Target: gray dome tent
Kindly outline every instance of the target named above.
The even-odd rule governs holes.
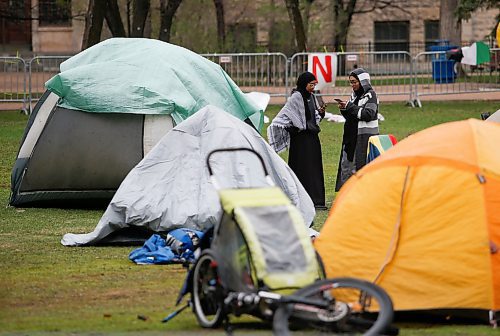
[[[252,127],[215,106],[206,106],[164,136],[152,150],[130,172],[120,186],[94,230],[85,234],[67,233],[60,242],[67,246],[73,246],[115,243],[137,243],[143,241],[154,232],[167,232],[176,228],[207,229],[219,221],[222,214],[220,203],[216,190],[212,184],[206,164],[207,155],[216,149],[249,147],[260,154],[275,185],[281,189],[298,209],[307,225],[311,224],[315,215],[313,202],[298,179],[285,162]],[[221,188],[241,188],[267,185],[260,161],[252,155],[224,155],[220,154],[211,159],[211,164]]]
[[[498,110],[494,113],[489,116],[486,120],[486,121],[491,122],[500,122],[500,109]]]

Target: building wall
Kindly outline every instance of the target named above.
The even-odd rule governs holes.
[[[499,9],[492,9],[488,10],[480,10],[476,11],[472,17],[467,21],[462,21],[462,42],[471,42],[485,39],[485,36],[490,34],[492,30],[495,26],[496,21],[496,17],[499,13]]]
[[[72,0],[72,12],[73,18],[70,26],[40,26],[38,20],[33,20],[32,27],[32,51],[35,53],[50,54],[73,54],[81,51],[81,47],[85,20],[84,14],[87,9],[87,0]],[[38,17],[38,0],[31,0],[32,12],[32,17]]]
[[[375,34],[374,29],[374,21],[410,21],[410,27],[409,31],[410,39],[409,43],[416,42],[424,42],[424,20],[439,20],[439,1],[430,0],[411,1],[407,0],[400,3],[404,7],[405,11],[395,8],[387,8],[382,10],[378,9],[370,13],[358,14],[354,15],[352,19],[352,23],[349,29],[348,39],[349,43],[364,44],[373,43]]]
[[[362,14],[357,14],[353,16],[353,23],[350,27],[348,37],[349,43],[374,43],[374,21],[410,21],[410,43],[425,42],[424,27],[424,20],[439,20],[439,1],[429,0],[404,0],[399,3],[407,12],[394,8],[390,8],[382,10],[375,10],[374,12]],[[474,41],[483,40],[489,34],[495,25],[496,21],[495,17],[498,13],[498,9],[492,9],[488,10],[477,10],[469,21],[462,21],[462,43],[467,44]]]

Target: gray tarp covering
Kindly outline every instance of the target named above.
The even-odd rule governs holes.
[[[500,109],[498,110],[487,118],[486,121],[491,122],[499,122],[500,124]]]
[[[283,160],[252,127],[214,106],[207,106],[177,126],[160,140],[160,141],[128,175],[120,186],[94,231],[87,234],[65,234],[60,243],[67,246],[88,245],[97,244],[107,236],[123,228],[140,227],[156,232],[168,231],[177,228],[184,227],[202,230],[214,224],[220,219],[222,212],[217,193],[210,181],[206,161],[207,156],[213,149],[241,147],[252,148],[263,157],[272,179],[287,195],[302,214],[307,224],[311,223],[315,214],[314,205],[295,175]],[[216,176],[222,187],[239,187],[263,185],[264,181],[260,160],[245,153],[218,153],[211,161]]]

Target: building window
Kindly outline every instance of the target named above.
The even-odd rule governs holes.
[[[439,40],[439,20],[426,20],[425,22],[424,20],[425,40],[425,50],[428,51],[430,46],[435,45],[436,45],[436,41]]]
[[[227,46],[227,50],[230,50],[232,52],[255,52],[256,48],[256,25],[248,23],[236,23],[228,26],[228,32],[226,38]]]
[[[0,45],[8,44],[31,45],[31,21],[29,20],[30,14],[30,4],[26,1],[18,1],[11,0],[7,1],[0,1]]]
[[[38,0],[39,12],[39,26],[71,26],[71,0]]]
[[[375,51],[405,51],[409,52],[409,21],[387,21],[383,22],[375,22]]]

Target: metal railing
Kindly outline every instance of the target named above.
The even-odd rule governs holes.
[[[472,93],[500,91],[500,48],[495,48],[490,50],[490,62],[482,64],[478,66],[473,66],[455,62],[446,58],[446,52],[442,51],[438,52],[425,52],[417,54],[413,59],[414,69],[413,75],[414,85],[411,98],[415,105],[422,106],[419,97],[429,95],[441,95],[463,93]]]
[[[27,112],[27,97],[28,93],[27,88],[27,75],[26,68],[27,70],[26,62],[22,59],[18,57],[0,57],[0,102],[23,102],[23,111]]]
[[[288,73],[287,68],[288,60],[285,54],[281,53],[241,53],[233,54],[201,54],[206,58],[220,65],[239,87],[245,92],[256,91],[270,94],[272,96],[286,96],[285,88],[288,80]]]
[[[320,95],[325,96],[349,96],[352,91],[347,78],[349,73],[355,68],[363,68],[370,73],[371,83],[378,95],[393,95],[404,96],[409,98],[411,94],[412,76],[412,60],[410,54],[406,52],[347,52],[343,53],[337,53],[337,77],[332,85],[321,90]],[[292,56],[290,64],[289,83],[289,91],[291,90],[299,74],[307,70],[308,66],[308,53],[299,53]]]
[[[60,72],[60,64],[71,57],[69,56],[36,56],[28,62],[29,76],[29,95],[28,100],[31,112],[32,108],[32,103],[40,98],[45,91],[45,83],[51,78]]]
[[[413,106],[421,106],[420,98],[424,96],[435,95],[500,91],[500,48],[491,49],[491,62],[477,66],[470,66],[447,60],[445,51],[419,53],[414,58],[407,52],[347,52],[337,53],[337,76],[333,84],[321,90],[320,96],[350,96],[351,88],[347,80],[348,72],[357,67],[362,67],[370,73],[372,85],[379,96],[392,96],[401,101],[406,101]],[[220,65],[244,92],[256,91],[266,93],[276,97],[288,97],[296,82],[297,76],[308,68],[308,53],[298,53],[289,58],[282,53],[257,53],[239,54],[203,54],[206,58]],[[32,103],[36,102],[45,90],[45,82],[58,73],[62,62],[71,56],[38,56],[28,61],[15,57],[0,57],[0,102],[22,102],[24,111],[31,111]]]

